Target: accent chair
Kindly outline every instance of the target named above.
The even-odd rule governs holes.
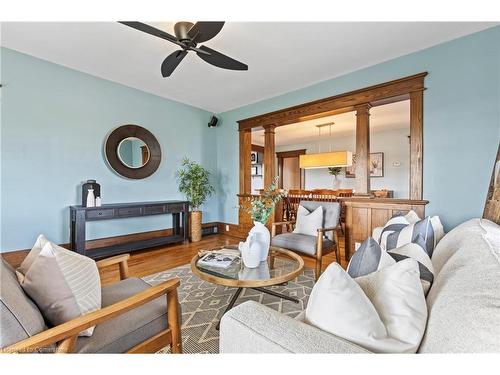
[[[293,233],[293,229],[296,221],[275,222],[272,226],[272,234],[271,245],[291,250],[315,259],[315,278],[318,279],[322,271],[322,260],[323,256],[335,250],[336,261],[340,264],[340,258],[337,231],[339,228],[339,222],[341,206],[338,202],[302,201],[299,204],[311,212],[321,206],[323,209],[323,223],[322,227],[317,229],[317,235],[313,236],[304,234]],[[277,226],[286,227],[288,232],[276,235],[276,230]],[[275,259],[270,258],[271,268]]]
[[[102,287],[102,308],[54,327],[48,328],[37,306],[24,292],[19,283],[14,269],[1,258],[0,265],[1,282],[0,305],[1,324],[0,329],[0,352],[9,353],[32,353],[36,352],[55,353],[144,353],[155,352],[169,345],[172,353],[182,353],[180,326],[180,306],[178,302],[177,289],[180,279],[172,279],[155,286],[151,286],[140,279],[128,277],[127,253],[96,262],[99,271],[105,267],[119,265],[120,282]],[[78,337],[79,333],[95,325],[92,337]]]

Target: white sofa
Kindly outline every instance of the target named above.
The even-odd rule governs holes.
[[[500,227],[491,221],[480,219],[472,219],[460,225],[445,235],[435,248],[432,259],[435,275],[434,282],[427,297],[427,302],[429,315],[425,334],[417,353],[488,352],[500,352]],[[346,340],[307,324],[299,319],[290,318],[255,302],[245,302],[226,313],[222,319],[220,330],[220,353],[368,353],[367,350]]]

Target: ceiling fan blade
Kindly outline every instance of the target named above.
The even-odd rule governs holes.
[[[231,58],[223,54],[216,51],[205,46],[202,46],[198,48],[209,53],[209,55],[197,52],[197,55],[202,59],[210,64],[221,68],[233,70],[248,70],[248,66],[245,64]]]
[[[179,41],[178,41],[176,37],[163,31],[143,23],[134,21],[118,21],[119,23],[149,34],[169,41],[180,46],[184,47],[185,45]]]
[[[199,48],[194,47],[190,46],[188,49],[196,52],[199,53],[207,55],[210,55],[210,53]]]
[[[194,24],[188,32],[188,36],[196,43],[201,43],[209,40],[216,36],[220,32],[223,27],[225,22],[205,21],[201,21]]]
[[[172,53],[164,60],[161,66],[161,72],[163,77],[169,77],[187,54],[188,52],[184,50],[180,50]]]

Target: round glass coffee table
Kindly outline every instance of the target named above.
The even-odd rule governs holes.
[[[224,313],[232,308],[244,288],[249,288],[280,298],[299,303],[299,300],[290,296],[270,290],[263,287],[283,284],[294,279],[302,272],[304,265],[303,259],[297,254],[291,251],[281,248],[271,246],[269,252],[268,260],[260,263],[259,267],[255,268],[249,268],[245,267],[241,259],[234,260],[229,267],[225,268],[202,265],[198,263],[200,257],[198,254],[194,256],[191,262],[191,269],[193,273],[203,280],[214,284],[237,288],[228,305]],[[231,245],[212,250],[225,249],[237,250],[237,246]],[[219,330],[219,322],[215,328]]]

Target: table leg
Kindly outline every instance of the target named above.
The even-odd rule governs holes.
[[[223,315],[229,311],[234,305],[239,296],[240,295],[243,288],[238,288],[232,297],[228,305],[225,310]],[[220,321],[219,321],[216,326],[216,330],[219,330],[220,326]]]
[[[76,213],[75,221],[72,224],[72,229],[71,227],[72,233],[71,237],[72,243],[72,250],[80,254],[85,255],[85,241],[86,231],[85,212],[81,211]]]
[[[182,227],[183,231],[184,243],[188,243],[189,241],[189,235],[188,231],[189,225],[189,217],[188,210],[184,210],[182,213]]]
[[[180,235],[180,213],[174,213],[172,214],[173,228],[173,234],[176,235]]]
[[[255,288],[251,288],[253,289],[276,297],[291,301],[295,303],[299,303],[300,301],[296,298],[280,293],[272,291],[272,290],[265,289],[261,287],[257,287]]]

